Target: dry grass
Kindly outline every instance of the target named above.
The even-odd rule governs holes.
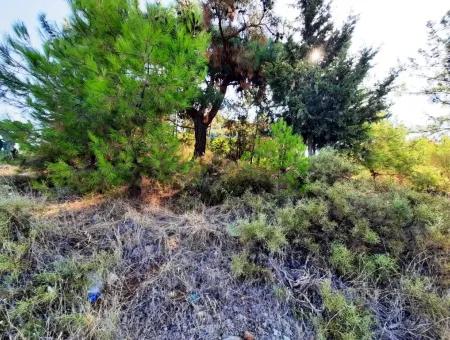
[[[428,309],[435,314],[443,313],[434,293],[408,281],[401,287],[387,286],[375,289],[362,280],[345,281],[306,253],[283,251],[277,254],[271,254],[261,249],[247,252],[252,262],[263,265],[268,275],[243,281],[235,278],[230,269],[232,256],[241,252],[243,248],[235,234],[237,222],[256,213],[267,213],[277,206],[273,198],[247,194],[215,207],[196,205],[197,209],[177,214],[164,203],[174,194],[169,188],[147,186],[141,202],[122,199],[120,194],[92,196],[59,203],[15,192],[11,187],[3,187],[0,209],[7,206],[24,228],[15,222],[14,226],[27,231],[2,240],[0,255],[10,254],[11,242],[18,246],[11,260],[18,269],[18,275],[12,280],[7,270],[0,271],[0,329],[4,338],[135,339],[219,339],[229,335],[241,335],[246,331],[253,333],[257,339],[312,339],[316,336],[314,320],[320,319],[325,311],[321,291],[324,282],[331,282],[333,290],[340,293],[350,301],[361,299],[374,318],[374,337],[382,339],[427,338],[434,326],[448,329],[449,319],[441,319],[439,326],[431,319],[415,317],[410,311]],[[103,295],[98,303],[91,304],[86,300],[87,278],[93,272],[99,273],[104,283]],[[420,264],[418,259],[411,267],[409,275],[413,278],[419,276]],[[49,300],[44,300],[51,292],[56,292]],[[33,330],[30,323],[41,327]]]
[[[0,164],[0,177],[5,177],[14,176],[18,174],[20,169],[16,166],[5,164]]]
[[[272,338],[274,330],[286,330],[286,336],[297,339],[302,331],[290,314],[288,306],[276,299],[270,286],[239,282],[232,276],[229,268],[231,256],[238,245],[237,240],[228,234],[227,225],[230,218],[227,212],[219,217],[217,209],[211,208],[179,215],[162,206],[136,203],[122,199],[97,196],[62,203],[39,201],[34,198],[14,194],[15,199],[19,197],[30,204],[28,223],[33,236],[24,256],[20,260],[23,266],[17,278],[8,285],[15,291],[7,296],[1,314],[4,318],[1,330],[6,337],[15,338],[43,337],[56,338],[152,338],[156,339],[219,338],[225,335],[239,335],[248,330],[260,337]],[[87,278],[91,272],[99,272],[105,284],[101,300],[92,306],[86,299]],[[32,312],[17,316],[17,310],[23,302],[32,304]],[[43,301],[40,287],[55,293],[51,300]],[[53,281],[40,285],[36,276],[52,276]],[[32,324],[41,326],[33,331]],[[2,279],[9,274],[2,272]]]

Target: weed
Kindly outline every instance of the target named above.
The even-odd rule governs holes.
[[[347,301],[344,295],[338,292],[333,291],[329,281],[326,281],[322,284],[320,289],[323,301],[324,311],[323,316],[316,321],[318,329],[318,334],[320,339],[338,339],[347,340],[372,339],[373,318],[363,307]]]

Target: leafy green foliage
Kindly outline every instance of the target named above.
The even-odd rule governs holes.
[[[450,297],[441,297],[432,290],[432,285],[430,279],[426,277],[416,277],[414,278],[406,277],[402,279],[402,289],[407,295],[409,301],[409,305],[412,312],[417,314],[424,315],[433,320],[444,320],[450,317]]]
[[[33,126],[30,122],[25,123],[17,121],[13,121],[7,119],[0,121],[0,135],[4,140],[19,144],[20,150],[26,153],[32,151],[36,145],[37,141],[37,134]]]
[[[349,250],[345,245],[337,243],[331,244],[331,251],[329,260],[332,267],[339,271],[343,275],[351,274],[355,272],[354,261],[355,263],[355,257],[354,253]]]
[[[266,192],[272,192],[275,186],[275,182],[270,172],[263,168],[243,163],[243,164],[228,163],[224,164],[217,164],[213,163],[206,166],[201,169],[202,175],[195,175],[191,183],[188,185],[186,190],[192,194],[200,196],[201,201],[209,205],[214,205],[222,203],[228,197],[238,197],[247,192],[255,194]]]
[[[276,226],[270,225],[264,215],[260,215],[256,220],[250,221],[245,221],[241,223],[238,229],[239,234],[242,242],[247,244],[253,242],[260,243],[271,252],[276,252],[280,250],[282,246],[286,244],[286,239],[283,229]]]
[[[356,163],[341,153],[334,149],[328,148],[324,148],[317,154],[309,158],[309,166],[307,178],[310,183],[317,181],[324,182],[332,185],[338,181],[343,180],[347,180],[357,173],[358,167]]]
[[[254,144],[255,134],[255,124],[247,121],[245,115],[236,120],[231,119],[225,120],[219,116],[211,127],[210,134],[213,135],[218,134],[218,137],[211,138],[210,147],[211,151],[216,155],[228,158],[236,161],[242,158],[244,154],[251,151]],[[221,130],[214,127],[219,124],[221,125]]]
[[[360,155],[362,162],[369,170],[374,178],[387,175],[409,183],[415,188],[422,191],[437,192],[448,192],[450,188],[450,142],[449,138],[445,137],[438,141],[434,141],[426,138],[408,139],[408,131],[402,126],[396,127],[388,122],[381,122],[371,126],[369,134],[370,138],[367,142],[363,144],[360,151]]]
[[[374,183],[369,180],[339,181],[332,185],[321,182],[315,182],[308,185],[305,197],[282,207],[273,207],[265,212],[266,219],[256,216],[244,225],[242,232],[246,235],[242,240],[245,245],[253,248],[256,244],[261,248],[272,252],[283,244],[285,251],[302,250],[312,254],[347,278],[364,277],[373,282],[383,282],[398,275],[401,263],[414,260],[416,256],[426,256],[424,264],[431,275],[435,275],[445,287],[448,268],[442,260],[449,246],[447,238],[450,232],[448,225],[444,221],[449,218],[449,203],[447,199],[423,193],[418,193],[401,186],[390,184]],[[250,243],[251,238],[256,243]]]
[[[289,127],[282,119],[271,125],[270,138],[262,138],[257,141],[254,152],[254,158],[257,165],[280,174],[285,181],[294,187],[304,176],[308,167],[308,160],[305,155],[306,147],[303,143],[301,138],[293,133],[292,127]]]
[[[240,196],[247,191],[249,191],[253,193],[272,192],[274,184],[269,172],[261,168],[244,164],[240,166],[231,166],[229,171],[224,174],[222,178],[222,186],[226,191],[226,192],[232,196]]]
[[[345,297],[341,293],[332,291],[330,282],[325,281],[321,287],[321,293],[325,310],[325,317],[318,322],[318,327],[319,339],[340,339],[345,340],[372,339],[372,333],[373,319],[371,315],[361,307],[347,301]]]
[[[269,276],[267,269],[256,265],[248,259],[248,254],[243,253],[238,255],[233,255],[231,263],[231,270],[234,276],[238,278],[245,278],[249,279],[260,278],[264,278]]]
[[[366,138],[367,124],[384,118],[378,113],[386,108],[385,97],[390,91],[396,75],[392,74],[371,89],[362,85],[371,67],[371,62],[377,53],[370,49],[362,50],[356,58],[349,54],[349,48],[356,22],[355,17],[350,17],[341,29],[336,29],[332,21],[330,8],[327,1],[305,1],[301,0],[296,3],[300,13],[298,26],[296,31],[300,32],[301,40],[297,43],[292,35],[283,46],[284,50],[278,56],[276,60],[265,65],[265,71],[273,96],[273,100],[282,110],[281,116],[293,127],[295,132],[302,135],[307,145],[310,154],[325,146],[332,146],[338,148],[350,148]]]
[[[403,127],[395,127],[387,121],[383,121],[376,124],[372,125],[369,134],[369,138],[364,149],[363,162],[366,167],[370,170],[372,174],[376,175],[386,171],[403,176],[408,175],[415,162],[415,156],[410,147],[406,139],[408,131]]]
[[[70,2],[71,16],[64,28],[56,28],[45,36],[42,52],[31,47],[26,27],[22,24],[15,26],[15,36],[8,38],[3,48],[0,76],[0,86],[4,101],[23,105],[39,125],[37,151],[46,161],[57,164],[63,162],[69,165],[87,190],[108,188],[119,184],[130,183],[131,187],[139,187],[141,177],[147,175],[158,179],[165,178],[177,168],[178,161],[173,133],[164,120],[167,116],[185,108],[198,93],[198,84],[205,74],[206,66],[205,52],[209,38],[205,32],[192,30],[181,15],[159,5],[147,5],[145,12],[131,0],[109,0],[100,2],[93,0],[74,0]],[[18,76],[18,68],[26,70],[28,75],[24,78]],[[50,171],[54,172],[57,167],[50,165]]]
[[[211,140],[210,143],[210,148],[213,153],[221,157],[226,157],[231,153],[232,149],[232,142],[229,138],[222,136],[221,137],[217,137]]]

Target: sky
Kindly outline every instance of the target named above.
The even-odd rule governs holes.
[[[354,36],[352,49],[355,53],[363,47],[374,47],[380,49],[374,61],[374,68],[370,77],[371,82],[385,77],[391,68],[407,63],[410,58],[417,57],[419,48],[426,47],[427,37],[426,24],[429,20],[438,21],[450,8],[449,0],[334,0],[332,8],[335,21],[339,25],[350,15],[358,15],[359,19]],[[413,94],[426,85],[421,79],[408,72],[404,72],[398,81],[399,89],[390,95],[392,120],[412,128],[425,122],[428,115],[436,115],[447,113],[449,109],[431,103],[427,97]],[[65,0],[0,0],[0,34],[2,38],[10,31],[13,23],[19,20],[25,22],[31,34],[34,42],[39,43],[38,24],[38,14],[45,13],[50,20],[62,23],[68,12],[68,6]],[[290,20],[295,19],[295,12],[289,5],[292,0],[275,0],[275,9],[278,14]],[[0,104],[0,118],[8,114],[13,118],[18,118],[14,109]]]

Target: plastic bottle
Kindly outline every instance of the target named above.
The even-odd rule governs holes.
[[[90,303],[95,303],[100,298],[101,298],[103,286],[103,282],[100,275],[97,273],[92,273],[88,275],[88,285],[87,298]]]

